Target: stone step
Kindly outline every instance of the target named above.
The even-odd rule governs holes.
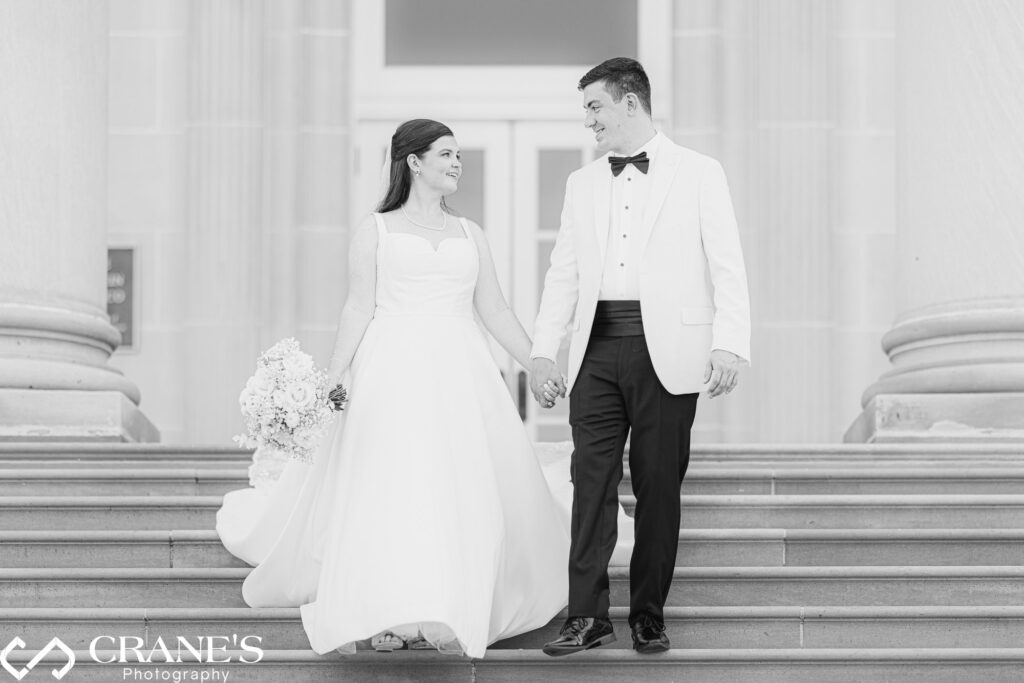
[[[234,469],[243,471],[252,463],[247,455],[245,458],[220,459],[177,459],[173,460],[150,458],[143,459],[135,458],[121,458],[97,457],[86,459],[22,459],[0,458],[0,469],[7,470],[21,469],[25,470],[42,469],[53,472],[69,472],[83,469],[90,470],[97,469],[118,471],[128,469],[161,470],[179,468],[208,469]]]
[[[691,451],[692,455],[728,458],[755,457],[809,457],[832,456],[848,458],[867,455],[897,457],[920,456],[951,456],[961,458],[971,458],[981,456],[1015,456],[1024,458],[1024,445],[1017,443],[960,443],[945,441],[930,443],[905,443],[863,444],[826,442],[822,443],[768,443],[692,444]],[[251,449],[239,448],[230,444],[115,443],[103,442],[70,442],[2,441],[0,445],[0,457],[86,457],[105,454],[174,457],[203,457],[251,453]],[[570,441],[558,442],[539,442],[543,448],[570,448]]]
[[[676,568],[667,604],[673,606],[779,606],[809,604],[877,606],[894,605],[957,605],[970,606],[1019,604],[1024,586],[1024,566],[915,567],[702,567]],[[23,607],[243,607],[241,583],[250,570],[242,568],[167,569],[142,568],[94,569],[67,568],[49,569],[15,568],[0,570],[0,606]],[[628,569],[610,569],[612,605],[628,605]]]
[[[140,567],[162,568],[247,567],[246,563],[230,554],[223,546],[215,530],[37,530],[33,531],[0,531],[0,566],[7,567],[85,568]]]
[[[253,450],[228,445],[202,444],[197,445],[152,443],[60,442],[0,442],[0,459],[11,460],[80,460],[121,458],[154,459],[164,460],[191,459],[203,460],[214,459],[249,460]]]
[[[936,648],[1017,647],[1024,639],[1024,608],[1015,606],[947,607],[788,606],[784,607],[667,607],[665,613],[666,631],[674,646],[689,649],[800,648],[882,648],[891,646]],[[86,649],[100,636],[139,637],[152,644],[159,638],[170,645],[179,637],[193,638],[234,634],[256,636],[264,649],[309,649],[298,608],[50,608],[9,608],[0,610],[0,631],[7,639],[17,636],[29,643],[44,643],[57,636],[72,649]],[[543,628],[492,644],[493,650],[538,649],[556,636],[566,616],[565,609]],[[629,649],[628,607],[612,607],[611,614],[618,640],[609,648]]]
[[[729,468],[706,466],[688,471],[682,487],[683,495],[797,495],[908,494],[915,495],[1024,494],[1024,467],[933,466],[918,468],[896,467],[879,470],[866,470],[862,468],[832,468],[805,464],[800,467],[782,469],[757,467]],[[620,493],[632,493],[631,477],[626,470],[620,489]]]
[[[731,495],[682,497],[682,528],[802,528],[833,529],[956,528],[1012,528],[1024,526],[1024,496],[1014,495],[836,495]],[[619,496],[628,514],[632,514],[635,503],[633,496]]]
[[[905,528],[1024,528],[1024,495],[866,495],[749,495],[683,496],[681,528],[841,528],[864,529]],[[65,529],[213,529],[216,512],[221,503],[221,496],[13,496],[0,499],[0,530]],[[632,514],[635,504],[634,496],[620,495],[620,499],[628,514]]]
[[[227,468],[201,468],[179,467],[157,468],[84,468],[61,471],[53,469],[0,469],[0,496],[193,496],[222,495],[229,491],[250,486],[247,468],[235,466]]]
[[[679,536],[677,562],[678,566],[911,566],[1024,565],[1024,529],[682,529]],[[166,568],[241,567],[249,566],[225,550],[214,530],[39,530],[35,531],[0,531],[0,567],[13,568],[67,568],[138,567]]]
[[[695,468],[688,473],[682,487],[683,495],[745,495],[909,494],[920,495],[963,494],[1024,494],[1024,467],[953,467],[920,469],[900,468],[872,471],[854,468],[829,468],[806,465],[800,468],[780,469],[758,468]],[[249,485],[247,467],[236,466],[227,468],[198,467],[134,468],[78,468],[67,470],[20,468],[0,469],[0,496],[143,495],[220,495]],[[619,489],[622,494],[632,494],[632,482],[627,469]]]
[[[222,496],[22,496],[0,498],[0,530],[33,530],[52,529],[56,530],[167,529],[212,529],[215,525],[215,515],[221,504]]]
[[[1014,468],[1024,466],[1024,457],[1015,456],[964,458],[936,456],[931,457],[921,456],[892,458],[885,456],[873,457],[830,457],[824,454],[821,458],[807,457],[749,457],[725,458],[711,457],[699,458],[691,457],[688,471],[698,468],[731,469],[799,469],[807,468],[830,469],[855,469],[859,471],[869,471],[879,468],[908,469],[921,469],[955,467],[973,467]],[[624,468],[628,468],[628,457],[624,462]]]
[[[723,465],[754,462],[775,463],[831,464],[841,467],[858,463],[893,463],[919,461],[935,462],[1024,464],[1024,446],[1010,443],[1006,444],[935,443],[931,444],[716,444],[694,445],[691,450],[691,466],[709,462]],[[213,462],[219,467],[226,463],[247,464],[251,459],[251,451],[230,446],[211,445],[2,442],[0,446],[0,468],[22,464],[42,467],[57,463],[117,462],[121,465],[150,462],[196,466],[205,462]],[[571,448],[567,444],[556,448]]]
[[[1024,607],[991,606],[969,607],[901,606],[741,606],[737,607],[667,607],[665,613],[666,632],[673,646],[686,649],[805,648],[857,648],[918,647],[923,648],[1020,647],[1024,633]],[[557,636],[566,615],[565,610],[544,628],[492,644],[493,649],[538,649]],[[610,612],[618,640],[613,647],[630,649],[631,637],[628,622],[628,607],[615,607]],[[299,623],[297,650],[305,646],[304,631]]]
[[[856,460],[851,461],[802,459],[796,460],[707,460],[691,459],[687,475],[687,480],[696,472],[711,470],[731,472],[736,471],[768,470],[783,473],[791,470],[817,472],[823,475],[839,469],[865,473],[868,478],[873,477],[877,470],[908,470],[912,472],[930,472],[942,469],[956,469],[962,472],[971,472],[978,468],[1015,470],[1024,468],[1024,458],[1006,459],[982,459],[966,461],[949,458],[945,459]],[[201,470],[232,470],[247,485],[249,467],[252,463],[248,454],[243,457],[232,459],[177,459],[173,460],[159,459],[91,458],[87,460],[50,460],[0,459],[0,470],[44,470],[48,472],[76,472],[80,470],[147,470],[156,471],[182,469]],[[624,476],[629,477],[629,461],[624,459],[623,468]]]
[[[780,564],[789,566],[1024,566],[1024,529],[921,529],[881,529],[786,529],[774,550],[780,550],[783,556]],[[733,539],[714,536],[719,530],[705,530],[711,538],[703,542],[709,550],[717,549],[722,565],[727,565],[723,545]],[[751,551],[737,545],[737,551],[749,553],[748,557],[756,557]],[[732,562],[733,566],[744,566],[743,562]],[[737,534],[756,530],[735,530]],[[762,545],[762,558],[767,555]],[[746,540],[748,547],[753,541]]]
[[[898,681],[912,683],[960,683],[978,680],[994,683],[1019,681],[1024,661],[1024,649],[999,648],[763,649],[674,649],[656,656],[641,656],[627,649],[602,648],[564,658],[551,658],[536,650],[489,650],[483,659],[448,656],[433,652],[406,651],[387,654],[363,652],[348,656],[332,653],[321,657],[307,650],[265,650],[259,663],[249,663],[255,654],[241,650],[214,651],[218,659],[227,663],[197,664],[194,659],[167,664],[159,653],[151,663],[99,664],[95,661],[117,660],[117,650],[74,651],[76,663],[64,680],[72,682],[123,680],[177,680],[171,677],[215,670],[221,677],[258,683],[279,683],[283,680],[320,681],[377,681],[408,680],[454,683],[485,683],[501,681],[551,681],[608,683],[621,681],[728,683],[753,680],[759,683],[848,683],[852,681]],[[25,680],[51,680],[50,672],[66,664],[69,657],[60,651],[50,651]],[[34,650],[11,651],[7,659],[14,668],[22,668],[36,655]]]

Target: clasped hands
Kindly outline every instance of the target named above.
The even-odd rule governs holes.
[[[550,359],[537,357],[533,359],[530,374],[530,390],[541,407],[549,409],[555,405],[556,398],[566,396],[566,383],[565,379],[558,370],[556,364]]]

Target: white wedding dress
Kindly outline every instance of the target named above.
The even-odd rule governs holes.
[[[244,601],[252,607],[301,606],[302,621],[314,652],[354,652],[356,643],[388,629],[408,638],[419,633],[440,650],[482,657],[489,643],[544,626],[566,605],[571,491],[567,449],[547,449],[544,467],[540,464],[472,312],[478,268],[478,252],[466,224],[463,238],[447,238],[436,248],[416,234],[388,233],[380,216],[375,214],[378,230],[376,310],[351,365],[350,405],[335,420],[310,465],[292,460],[272,487],[228,492],[217,516],[217,532],[228,551],[255,566],[243,584]],[[633,524],[620,509],[620,540],[613,563],[628,564]]]

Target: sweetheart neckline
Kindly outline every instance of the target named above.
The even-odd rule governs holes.
[[[384,233],[389,236],[396,235],[404,235],[412,237],[426,244],[434,254],[438,253],[442,245],[449,241],[466,242],[470,242],[469,238],[465,236],[461,237],[447,237],[439,241],[436,248],[431,241],[426,238],[411,232],[389,232]]]

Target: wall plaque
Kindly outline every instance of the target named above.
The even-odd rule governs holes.
[[[121,332],[122,338],[121,349],[133,349],[135,343],[133,307],[134,299],[134,248],[110,248],[108,252],[107,295],[107,310],[111,324]]]

